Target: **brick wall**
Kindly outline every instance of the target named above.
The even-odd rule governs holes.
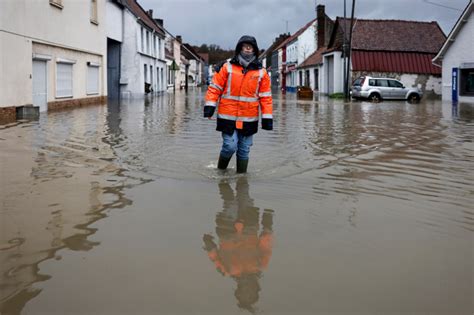
[[[81,106],[94,105],[106,103],[107,100],[107,96],[101,96],[97,97],[93,97],[77,99],[71,99],[58,101],[48,102],[48,111],[52,111],[64,109],[68,108],[72,108]]]

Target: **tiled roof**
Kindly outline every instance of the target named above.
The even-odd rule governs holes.
[[[352,71],[393,72],[419,74],[428,74],[441,75],[441,68],[433,65],[431,61],[435,54],[428,53],[406,52],[371,51],[356,50],[352,52]]]
[[[439,26],[437,22],[406,21],[400,20],[379,20],[355,19],[353,27],[352,49],[359,50],[382,51],[414,52],[431,53],[437,53],[447,38]],[[338,30],[331,39],[330,46],[339,48],[342,47],[343,34],[343,25],[345,24],[348,31],[350,27],[350,19],[337,18],[337,24]]]
[[[273,51],[278,50],[294,40],[300,35],[316,21],[316,18],[309,22],[295,33],[291,36],[285,40],[279,45]]]
[[[322,54],[326,52],[327,49],[324,47],[317,50],[306,59],[303,63],[298,66],[298,68],[302,68],[314,66],[324,63],[322,61]]]
[[[164,32],[147,13],[140,5],[136,0],[123,0],[123,1],[133,14],[140,18],[140,19],[145,25],[154,30],[159,34],[163,36],[164,38],[165,34]]]

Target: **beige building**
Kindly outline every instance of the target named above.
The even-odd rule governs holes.
[[[106,0],[1,0],[0,6],[0,118],[15,117],[17,107],[33,104],[40,107],[40,112],[62,107],[75,106],[103,101],[107,95],[106,76],[106,56],[107,51],[105,11]]]

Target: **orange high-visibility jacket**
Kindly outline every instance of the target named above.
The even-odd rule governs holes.
[[[263,129],[271,130],[273,125],[272,106],[272,100],[270,79],[266,70],[262,68],[260,63],[256,64],[252,67],[244,69],[234,58],[222,66],[220,70],[215,74],[209,87],[205,99],[205,117],[211,117],[217,105],[218,110],[217,119],[217,130],[228,134],[232,134],[236,128],[245,136],[255,134],[258,130],[259,111],[261,112],[262,124]]]
[[[257,235],[236,234],[233,238],[219,241],[221,246],[208,250],[208,256],[220,272],[228,276],[239,277],[243,275],[255,273],[263,271],[268,265],[272,254],[273,238],[272,232],[267,231],[262,233],[259,238]]]

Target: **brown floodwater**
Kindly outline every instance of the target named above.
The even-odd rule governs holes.
[[[0,126],[0,314],[246,314],[474,314],[474,105],[460,104],[456,106],[436,100],[425,100],[421,103],[387,102],[377,104],[328,100],[300,101],[293,95],[274,95],[274,132],[261,130],[254,138],[247,175],[235,175],[235,160],[226,172],[215,170],[221,139],[213,121],[202,118],[203,90],[140,100],[131,100],[50,113],[39,120]]]

